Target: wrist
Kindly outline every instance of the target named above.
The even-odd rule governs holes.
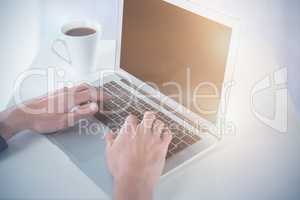
[[[143,179],[137,176],[138,177],[127,177],[129,176],[125,177],[119,178],[115,180],[115,199],[118,200],[128,200],[126,199],[135,200],[143,199],[146,200],[151,200],[153,195],[154,188],[154,184],[150,183],[147,179]]]
[[[26,129],[25,120],[26,122],[26,117],[23,116],[21,112],[19,112],[17,108],[12,108],[0,113],[0,132],[3,138],[6,140],[10,139],[12,137],[22,130]]]

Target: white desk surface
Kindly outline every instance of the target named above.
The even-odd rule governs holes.
[[[195,161],[183,169],[163,180],[159,185],[156,192],[156,198],[164,200],[169,199],[263,199],[290,199],[300,199],[300,155],[300,125],[291,99],[289,99],[288,116],[288,133],[282,134],[265,125],[254,116],[250,107],[250,91],[255,83],[279,67],[299,65],[297,58],[289,55],[287,49],[298,49],[294,44],[299,44],[300,40],[296,34],[299,30],[295,26],[300,18],[296,7],[300,8],[296,0],[287,5],[285,1],[256,1],[203,1],[204,4],[217,10],[221,10],[239,18],[241,23],[241,36],[235,75],[236,84],[233,89],[229,105],[229,112],[228,119],[236,125],[236,134],[232,136],[227,136],[225,145],[221,145],[205,156]],[[0,156],[0,174],[1,180],[0,197],[29,197],[43,198],[94,197],[105,198],[103,193],[81,171],[75,167],[59,149],[42,136],[25,133],[9,141],[10,150]],[[25,84],[24,91],[25,96],[30,97],[43,92],[43,88],[36,84],[42,81],[35,79]],[[60,65],[56,59],[49,54],[45,53],[35,62],[34,66],[45,66]],[[268,97],[261,100],[260,107],[269,107]],[[293,27],[293,29],[283,28],[286,24]]]

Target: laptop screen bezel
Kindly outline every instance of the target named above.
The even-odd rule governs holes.
[[[239,37],[239,20],[229,15],[211,8],[208,8],[203,5],[195,0],[185,1],[187,0],[161,0],[166,2],[206,18],[226,26],[232,29],[231,39],[228,52],[228,57],[227,62],[225,68],[224,80],[222,88],[222,92],[220,100],[220,104],[223,106],[219,106],[219,110],[217,116],[217,122],[220,116],[225,117],[227,112],[226,108],[228,103],[229,96],[231,89],[230,85],[232,84],[233,79],[234,75],[234,71],[236,60],[237,52]],[[116,43],[116,50],[115,63],[114,70],[123,74],[131,75],[127,71],[123,70],[120,64],[121,58],[122,36],[123,16],[124,0],[120,0],[118,6],[118,19],[117,23],[118,37]]]

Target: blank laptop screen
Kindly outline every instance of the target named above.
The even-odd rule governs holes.
[[[159,88],[162,93],[170,97],[199,115],[211,121],[215,121],[221,95],[221,91],[222,87],[232,31],[231,28],[210,20],[161,0],[124,0],[123,23],[120,66],[124,70],[144,81]]]

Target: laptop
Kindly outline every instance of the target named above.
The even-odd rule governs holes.
[[[101,88],[112,96],[111,100],[101,103],[102,112],[95,115],[89,122],[99,124],[103,129],[95,134],[83,133],[79,126],[74,127],[59,134],[48,136],[51,141],[63,150],[78,167],[101,188],[108,193],[112,193],[112,179],[108,172],[105,160],[105,143],[102,137],[104,133],[110,130],[117,131],[122,125],[129,114],[135,114],[141,122],[144,112],[149,111],[155,112],[157,117],[172,131],[173,137],[166,158],[166,163],[163,173],[164,177],[177,170],[181,169],[191,161],[213,148],[222,138],[222,132],[217,124],[224,122],[230,89],[226,84],[233,79],[233,67],[236,43],[236,21],[218,12],[205,8],[197,2],[180,0],[125,0],[119,2],[119,38],[117,42],[116,65],[114,71],[105,71],[100,78],[94,85]]]

